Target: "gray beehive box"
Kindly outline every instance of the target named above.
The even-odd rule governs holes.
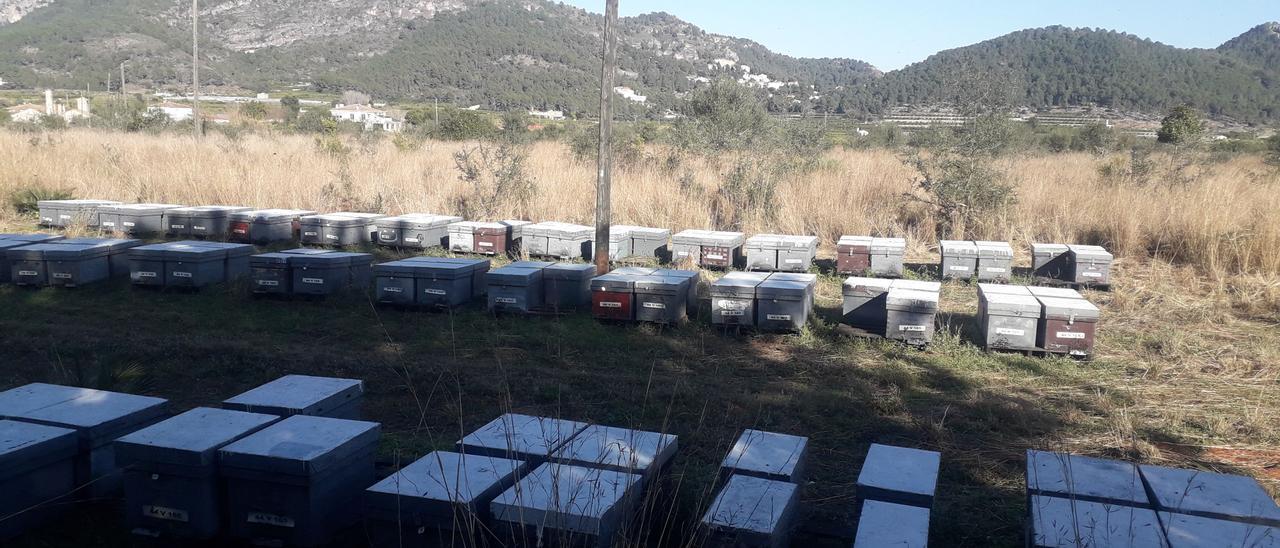
[[[434,214],[416,213],[377,219],[374,224],[378,231],[378,243],[385,246],[424,249],[435,247],[447,247],[449,237],[448,226],[452,223],[462,221],[462,217]]]
[[[1280,527],[1280,507],[1255,479],[1243,476],[1231,475],[1188,469],[1179,469],[1140,464],[1139,469],[1143,481],[1156,509],[1163,512],[1171,512],[1265,526]]]
[[[109,276],[114,277],[127,275],[130,271],[128,254],[130,249],[145,244],[141,240],[133,239],[86,238],[58,239],[56,243],[75,244],[86,244],[98,246],[104,246],[108,249],[109,257]]]
[[[172,244],[164,250],[164,277],[163,286],[168,287],[183,287],[198,288],[224,282],[226,278],[227,249],[212,247],[206,247],[198,244],[203,242],[180,242]]]
[[[705,533],[706,545],[749,548],[775,548],[789,546],[791,529],[799,509],[798,487],[793,483],[736,474],[729,478],[700,521],[700,526]]]
[[[884,547],[905,548],[928,548],[930,509],[873,500],[868,500],[862,505],[853,548],[880,548]]]
[[[1028,286],[1027,289],[1029,293],[1038,298],[1043,297],[1073,299],[1084,299],[1083,295],[1074,289],[1061,287],[1050,287]]]
[[[372,269],[375,258],[372,254],[366,253],[351,253],[343,252],[336,255],[345,255],[349,260],[349,280],[346,286],[350,289],[359,292],[367,292],[372,282],[373,278]]]
[[[1085,500],[1106,504],[1147,508],[1151,507],[1138,467],[1131,463],[1062,453],[1027,450],[1026,481],[1028,494]]]
[[[354,256],[372,257],[366,254],[336,253],[314,255],[296,255],[289,261],[292,278],[292,289],[294,294],[305,295],[332,295],[352,288],[352,263]]]
[[[815,274],[775,273],[756,287],[756,326],[764,330],[795,331],[804,327],[812,310],[817,279]]]
[[[978,250],[978,259],[976,268],[977,280],[1007,283],[1011,277],[1012,272],[1013,250],[1007,242],[978,241],[974,243]]]
[[[1280,527],[1269,527],[1224,520],[1217,520],[1198,516],[1165,512],[1159,512],[1158,516],[1166,534],[1169,545],[1174,548],[1210,548],[1223,546],[1259,548],[1273,548],[1280,547]]]
[[[754,326],[756,322],[756,288],[769,277],[769,273],[755,272],[730,272],[711,284],[710,289],[712,323],[718,325],[731,325]]]
[[[463,305],[470,301],[475,295],[474,287],[476,270],[483,264],[487,270],[488,261],[474,262],[425,260],[416,264],[415,276],[417,293],[416,304],[424,306],[450,308]]]
[[[842,322],[857,328],[876,333],[883,334],[887,320],[886,298],[893,280],[874,278],[849,277],[842,284],[843,303],[842,308]]]
[[[1069,249],[1067,245],[1054,243],[1031,243],[1032,255],[1032,275],[1038,278],[1053,280],[1067,280],[1071,274],[1070,263],[1067,254]]]
[[[542,222],[523,226],[522,232],[526,249],[531,256],[553,257],[563,260],[573,260],[590,259],[593,255],[593,242],[596,229],[588,226],[557,222]]]
[[[300,375],[287,375],[223,401],[222,407],[233,410],[282,416],[302,415],[355,420],[360,420],[363,394],[363,384],[362,380]]]
[[[697,230],[686,230],[672,236],[673,252],[673,260],[679,262],[687,260],[693,264],[709,268],[728,269],[744,263],[742,247],[745,240],[744,233],[732,232]]]
[[[407,260],[412,261],[421,261],[450,264],[460,264],[465,265],[471,268],[473,278],[471,286],[472,290],[472,296],[477,298],[484,295],[486,291],[485,280],[485,275],[491,270],[491,260],[487,259],[462,258],[440,257],[431,258],[427,257],[416,257]]]
[[[924,345],[930,343],[935,331],[935,321],[938,308],[939,296],[938,292],[904,289],[892,286],[886,296],[886,338],[914,345]]]
[[[253,293],[267,294],[288,295],[292,293],[292,273],[289,260],[298,256],[294,254],[275,252],[250,256],[251,280],[252,289]]]
[[[192,244],[203,247],[222,250],[226,252],[225,269],[225,281],[230,282],[242,278],[248,277],[250,271],[249,266],[249,257],[255,252],[255,248],[249,244],[215,242],[193,241]]]
[[[633,287],[635,297],[634,310],[635,320],[663,324],[678,324],[688,319],[687,311],[690,279],[686,277],[669,276],[656,274],[635,278]]]
[[[753,476],[767,479],[790,482],[799,484],[803,482],[808,453],[808,438],[804,437],[747,429],[739,437],[722,462],[720,470],[720,478],[725,478],[732,474]]]
[[[9,283],[13,281],[13,274],[12,270],[13,262],[9,253],[12,250],[34,244],[25,241],[7,240],[0,240],[0,283]],[[11,256],[15,258],[19,255],[15,254]]]
[[[372,213],[339,212],[324,214],[303,216],[299,218],[300,242],[304,244],[336,246],[340,247],[365,245],[374,242],[377,238],[378,229],[375,225],[375,221],[386,216],[380,214]]]
[[[29,243],[45,243],[62,240],[66,237],[58,234],[36,233],[25,234],[13,233],[0,234],[0,241],[9,241]]]
[[[500,223],[510,228],[510,238],[508,242],[507,250],[508,254],[515,256],[522,255],[524,248],[524,228],[535,223],[525,220],[501,220]]]
[[[1061,353],[1082,356],[1092,355],[1100,312],[1098,308],[1086,300],[1082,299],[1047,297],[1037,297],[1041,305],[1041,313],[1037,343],[1040,348],[1048,352]]]
[[[300,546],[315,546],[327,543],[332,533],[357,521],[361,515],[350,506],[373,481],[375,451],[380,435],[380,425],[376,423],[299,415],[282,420],[220,449],[221,473],[227,484],[227,515],[229,535],[236,538],[273,541]]]
[[[1096,285],[1105,286],[1110,284],[1110,274],[1113,257],[1104,247],[1093,245],[1070,245],[1067,253],[1069,261],[1070,274],[1068,281],[1085,285]]]
[[[476,455],[482,455],[534,462],[543,462],[585,428],[588,424],[574,421],[509,413],[497,418],[455,443],[459,452]]]
[[[670,245],[671,231],[667,229],[627,225],[614,225],[611,229],[611,238],[613,230],[629,233],[629,254],[622,257],[652,257],[664,261],[671,260]],[[613,257],[613,249],[611,240],[611,257]]]
[[[76,432],[78,446],[75,475],[76,485],[92,484],[82,492],[92,497],[111,495],[120,488],[120,477],[110,442],[116,438],[149,425],[161,419],[166,412],[167,400],[158,398],[89,389],[34,383],[0,393],[0,417],[71,429]]]
[[[150,287],[163,287],[165,283],[165,261],[168,250],[173,247],[189,244],[174,242],[146,245],[133,248],[128,251],[128,255],[130,266],[130,280],[135,285]]]
[[[873,276],[898,278],[902,276],[904,271],[904,260],[906,241],[902,238],[890,238],[878,237],[873,239],[870,245],[869,269],[868,274]]]
[[[488,310],[493,311],[501,311],[528,312],[541,306],[544,301],[544,267],[529,267],[517,266],[513,264],[487,272],[485,276],[485,282],[488,298]]]
[[[543,463],[491,502],[492,518],[504,527],[497,532],[504,545],[525,546],[535,543],[558,546],[594,546],[602,548],[614,545],[616,536],[630,524],[640,485],[638,475],[608,470],[594,469],[555,463]],[[510,531],[513,538],[506,538],[506,531]]]
[[[790,272],[808,272],[816,253],[818,240],[815,236],[802,236],[767,234],[760,234],[745,240],[744,247],[748,270],[760,270]]]
[[[1031,496],[1029,510],[1028,546],[1039,548],[1138,547],[1163,548],[1167,546],[1156,512],[1149,509],[1118,506],[1089,501],[1051,497]]]
[[[77,287],[110,279],[110,247],[105,245],[83,244],[60,244],[43,252],[49,285],[59,287]]]
[[[401,260],[374,265],[373,271],[375,290],[375,297],[378,303],[404,306],[408,306],[416,304],[416,276],[422,265],[407,261]]]
[[[957,279],[966,280],[974,277],[977,267],[978,249],[974,243],[970,241],[941,240],[940,245],[941,258],[940,269],[940,275],[942,279]]]
[[[184,206],[173,204],[151,204],[124,204],[103,206],[99,208],[99,225],[103,230],[112,231],[132,236],[143,236],[164,234],[166,230],[164,216],[167,211],[179,208]]]
[[[204,239],[225,239],[229,236],[230,224],[229,217],[231,213],[249,211],[254,208],[239,206],[207,205],[209,206],[184,207],[167,210],[164,215],[165,234],[170,237]]]
[[[1041,315],[1041,304],[1033,295],[995,294],[981,293],[982,310],[979,315],[980,330],[983,335],[984,346],[989,349],[1035,350],[1037,346],[1038,328]]]
[[[61,498],[69,495],[75,486],[74,459],[77,452],[76,432],[69,429],[9,420],[0,420],[0,494],[0,532],[0,542],[10,539],[55,516],[65,504]]]
[[[645,484],[669,463],[677,451],[678,439],[676,435],[597,425],[591,425],[572,438],[551,456],[552,461],[589,468],[598,468],[639,475]]]
[[[218,477],[217,450],[278,420],[275,416],[211,408],[196,408],[118,439],[114,442],[115,460],[124,471],[125,509],[126,522],[135,533],[143,533],[147,536],[184,539],[210,539],[220,532],[222,521],[222,487]]]
[[[229,226],[228,236],[231,241],[261,245],[295,240],[299,227],[300,217],[317,214],[309,210],[277,209],[262,209],[260,210],[242,211],[231,213],[228,218]]]
[[[6,260],[9,265],[10,273],[9,278],[12,283],[23,286],[43,286],[48,285],[49,281],[48,271],[45,256],[46,251],[57,248],[57,243],[43,243],[14,246],[5,251]]]
[[[595,277],[596,266],[588,264],[558,263],[547,267],[543,270],[544,288],[544,305],[553,310],[587,309],[591,304],[591,279]]]
[[[436,530],[467,532],[486,527],[490,520],[490,503],[530,469],[524,461],[440,451],[435,451],[410,464],[365,490],[366,517],[379,524],[374,530],[388,528],[401,531],[402,538],[432,539]]]
[[[448,237],[449,250],[455,253],[477,253],[476,238],[476,230],[482,228],[497,228],[493,225],[502,226],[495,223],[489,223],[477,221],[459,221],[448,225],[447,229]]]
[[[691,270],[669,269],[656,269],[652,274],[672,278],[678,278],[690,280],[687,286],[687,299],[686,312],[689,317],[696,317],[699,310],[699,289],[701,282],[701,276],[699,272]]]
[[[77,223],[82,223],[90,227],[97,227],[99,223],[99,207],[121,204],[120,202],[105,200],[38,200],[37,205],[39,212],[39,225],[49,227],[67,227]]]
[[[630,227],[623,225],[614,225],[610,227],[608,246],[608,256],[610,261],[618,261],[632,256],[632,235]]]
[[[932,508],[936,490],[940,463],[940,454],[932,451],[876,444],[872,444],[859,474],[857,485],[857,494],[860,500],[874,500],[927,508]]]
[[[1027,286],[979,283],[978,286],[978,309],[977,320],[980,326],[985,324],[986,305],[987,297],[991,295],[1006,295],[1033,296]]]

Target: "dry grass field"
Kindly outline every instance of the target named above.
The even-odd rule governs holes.
[[[1027,267],[1026,244],[1034,240],[1104,243],[1118,254],[1113,290],[1086,295],[1103,309],[1096,359],[1088,362],[981,352],[972,342],[977,297],[969,284],[944,284],[938,341],[924,351],[850,339],[834,330],[841,281],[827,272],[820,277],[819,316],[801,334],[725,334],[700,322],[674,329],[602,325],[581,314],[558,318],[493,317],[475,308],[449,315],[379,310],[360,297],[318,302],[253,301],[238,287],[187,296],[130,291],[125,282],[79,291],[0,291],[0,371],[0,389],[36,380],[126,385],[172,399],[179,409],[210,403],[286,372],[361,376],[370,384],[367,416],[386,425],[382,460],[395,461],[437,449],[507,409],[678,433],[682,452],[672,471],[678,516],[661,544],[689,545],[688,520],[705,501],[719,457],[744,426],[810,435],[816,464],[805,494],[810,532],[826,519],[850,527],[854,477],[870,442],[896,443],[943,451],[943,473],[931,537],[942,546],[1016,546],[1021,539],[1023,451],[1031,447],[1252,475],[1280,495],[1280,171],[1251,156],[1177,168],[1176,159],[1156,156],[1157,173],[1144,185],[1102,177],[1099,167],[1115,159],[1072,153],[1004,159],[1020,200],[1005,216],[980,229],[988,239],[1011,239]],[[346,178],[362,201],[381,196],[388,212],[446,212],[451,197],[462,190],[451,154],[465,144],[431,143],[407,152],[389,142],[353,143],[344,159],[320,152],[311,138],[291,136],[214,137],[195,145],[186,137],[126,135],[70,131],[43,137],[0,132],[0,195],[34,185],[65,189],[82,198],[334,209],[336,198],[320,189]],[[902,203],[912,174],[892,152],[834,150],[811,173],[781,183],[777,223],[747,230],[818,233],[828,245],[842,233],[900,234],[910,238],[909,263],[935,262],[926,214]],[[656,157],[619,174],[615,196],[616,221],[680,229],[707,227],[711,216],[707,196],[718,184],[717,168],[701,162],[670,170]],[[529,169],[539,188],[529,218],[590,223],[594,166],[577,163],[563,143],[536,143],[529,152]],[[121,545],[121,535],[96,533],[92,542],[70,530],[49,529],[19,546]],[[31,230],[33,219],[0,213],[0,231]],[[112,517],[100,519],[104,531],[118,526]],[[848,545],[828,539],[804,545]]]

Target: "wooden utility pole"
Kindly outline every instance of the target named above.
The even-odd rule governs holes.
[[[202,134],[202,120],[200,112],[199,81],[199,60],[198,37],[198,0],[192,0],[191,12],[192,26],[192,38],[193,44],[192,61],[193,116],[194,138],[199,139]]]
[[[598,171],[596,213],[596,233],[594,245],[594,256],[597,274],[603,275],[609,271],[609,244],[611,220],[611,142],[613,115],[611,105],[614,78],[616,74],[617,28],[618,0],[606,0],[606,8],[603,37],[604,41],[601,84],[599,128]]]

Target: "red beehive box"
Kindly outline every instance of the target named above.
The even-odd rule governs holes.
[[[238,220],[229,222],[228,241],[233,242],[246,243],[250,243],[250,231],[251,221],[243,221]]]
[[[474,229],[474,253],[493,255],[504,254],[508,252],[511,231],[511,227],[492,222],[492,226],[479,226]]]
[[[871,260],[870,251],[873,238],[868,236],[842,236],[838,243],[837,254],[837,272],[841,274],[854,275],[860,275],[868,271],[871,266]]]
[[[592,314],[596,319],[634,321],[634,289],[635,277],[626,275],[614,274],[607,274],[592,279],[591,283],[592,305]]]
[[[1039,346],[1048,352],[1069,354],[1079,356],[1090,356],[1093,352],[1096,328],[1100,315],[1099,309],[1087,300],[1079,299],[1048,297],[1037,297],[1041,304],[1041,317],[1038,340]]]

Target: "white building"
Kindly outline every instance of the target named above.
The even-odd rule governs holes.
[[[387,111],[366,105],[340,105],[330,110],[331,116],[336,120],[361,124],[365,130],[371,130],[378,129],[389,132],[398,132],[403,129],[404,121],[391,117]]]
[[[45,114],[44,109],[38,105],[27,103],[14,106],[7,109],[11,120],[15,122],[26,123],[38,123]]]
[[[634,102],[645,103],[647,99],[647,97],[636,93],[632,88],[624,86],[619,86],[614,88],[614,92],[618,94],[624,98]]]
[[[550,120],[564,120],[565,118],[564,112],[559,110],[549,110],[545,111],[529,110],[528,115],[536,118],[540,118]]]
[[[153,114],[159,112],[165,114],[171,121],[179,122],[192,119],[193,115],[193,108],[188,105],[166,101],[159,104],[148,107],[148,113]]]

